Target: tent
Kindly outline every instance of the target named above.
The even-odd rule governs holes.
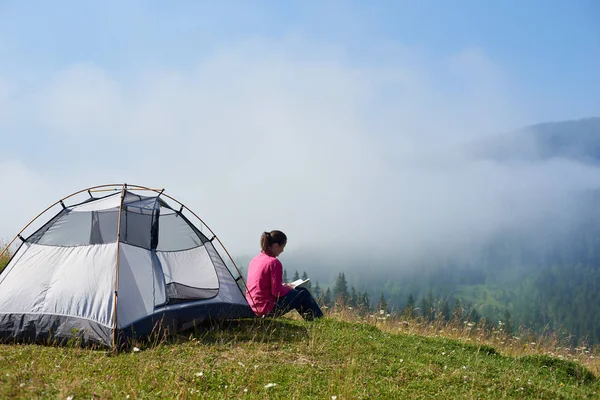
[[[11,243],[21,243],[0,275],[0,338],[4,341],[61,341],[76,337],[81,340],[117,348],[128,337],[145,337],[157,331],[186,329],[202,321],[255,317],[242,292],[245,283],[233,260],[218,238],[197,215],[162,190],[133,185],[99,185],[74,193],[54,203],[27,225]],[[23,234],[37,222],[38,227],[28,237]],[[227,265],[217,248],[230,258]],[[41,217],[50,213],[54,215],[45,221]],[[233,275],[228,264],[234,268],[237,279]]]

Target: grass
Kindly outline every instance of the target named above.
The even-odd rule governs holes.
[[[581,360],[570,357],[551,357],[541,348],[524,347],[519,354],[506,343],[497,347],[456,331],[454,337],[438,332],[433,336],[431,325],[413,321],[362,319],[355,315],[331,312],[327,318],[311,323],[292,318],[273,320],[247,320],[203,327],[188,335],[168,338],[156,343],[140,343],[126,352],[117,353],[74,346],[56,347],[40,345],[0,345],[0,358],[3,368],[0,378],[0,398],[131,398],[138,398],[285,399],[438,398],[524,398],[547,399],[599,398],[600,383],[592,371],[595,359]]]
[[[0,256],[0,272],[3,271],[8,262],[10,258],[10,253],[8,252],[6,252]],[[1,253],[4,249],[6,245],[1,241],[0,242],[0,251]]]
[[[136,343],[128,351],[116,353],[104,349],[82,348],[74,343],[60,347],[42,345],[8,344],[0,345],[0,398],[129,399],[181,398],[242,399],[354,399],[373,398],[450,399],[499,398],[566,399],[600,398],[600,349],[583,346],[575,348],[564,345],[569,340],[552,334],[538,336],[522,328],[517,335],[506,335],[499,326],[489,330],[466,321],[426,322],[418,318],[390,317],[378,314],[366,316],[339,307],[327,311],[327,318],[309,324],[293,316],[276,320],[246,320],[202,327],[188,334]],[[9,259],[0,259],[0,271]]]

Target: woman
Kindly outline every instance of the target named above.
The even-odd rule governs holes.
[[[282,281],[283,265],[277,258],[284,250],[287,242],[287,237],[283,232],[276,230],[262,233],[260,242],[262,251],[251,260],[248,269],[246,299],[257,316],[281,316],[295,308],[305,320],[312,320],[324,316],[310,292],[305,287],[295,288]]]

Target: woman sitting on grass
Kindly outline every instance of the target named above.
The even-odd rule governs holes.
[[[287,241],[287,237],[283,232],[276,230],[262,233],[260,241],[262,251],[251,260],[248,269],[246,299],[257,316],[282,316],[293,309],[297,310],[304,319],[309,321],[323,316],[322,312],[311,294],[307,289],[302,287],[294,288],[289,284],[282,282],[283,265],[277,258],[284,251]]]

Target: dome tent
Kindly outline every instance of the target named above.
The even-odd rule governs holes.
[[[4,340],[42,341],[50,339],[59,341],[75,337],[116,348],[127,337],[144,337],[159,329],[184,329],[207,319],[216,320],[255,317],[238,284],[244,285],[243,279],[233,260],[218,238],[199,217],[181,203],[160,190],[134,185],[123,184],[95,186],[72,194],[54,203],[30,222],[7,247],[18,239],[21,243],[0,275],[0,337]],[[45,214],[57,207],[58,212],[27,237],[22,234]],[[235,279],[215,246],[226,253],[237,274]],[[189,214],[199,221],[198,227],[188,219]]]

